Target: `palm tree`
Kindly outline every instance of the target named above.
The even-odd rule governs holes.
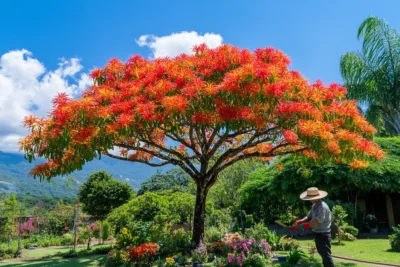
[[[362,49],[357,52],[347,53],[341,57],[340,67],[342,76],[346,85],[349,90],[349,97],[368,104],[368,109],[366,113],[367,118],[376,126],[383,125],[386,131],[391,134],[400,135],[400,37],[397,31],[389,26],[385,20],[375,17],[368,17],[359,27],[357,36],[359,40],[362,39]]]

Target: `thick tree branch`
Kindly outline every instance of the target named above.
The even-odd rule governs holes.
[[[185,165],[185,162],[181,161],[181,160],[153,151],[146,149],[142,147],[130,146],[125,144],[119,143],[118,143],[114,145],[125,148],[129,150],[136,150],[143,151],[152,155],[155,157],[162,159],[171,163],[172,164],[180,167],[194,179],[197,179],[198,175],[198,171],[194,172],[189,166]]]
[[[276,130],[277,128],[273,127],[275,128],[271,128],[264,132],[254,133],[247,142],[241,145],[236,148],[231,148],[226,151],[220,156],[212,168],[208,171],[208,176],[212,175],[219,166],[229,158],[233,157],[245,150],[253,147],[259,144],[269,141],[271,141],[271,137],[268,134],[272,131]],[[263,138],[255,142],[254,141],[258,138],[265,135],[268,136]]]
[[[191,171],[197,175],[199,174],[199,172],[193,164],[189,158],[174,150],[166,148],[154,142],[150,136],[150,134],[148,134],[147,137],[147,139],[139,140],[141,141],[157,148],[161,151],[162,151],[169,154],[174,155],[184,162],[191,170]]]
[[[216,170],[211,176],[211,178],[207,183],[207,187],[211,187],[216,181],[219,173],[228,167],[241,160],[244,160],[249,158],[260,157],[274,157],[279,156],[296,153],[303,151],[307,149],[307,147],[303,147],[296,150],[284,151],[276,153],[272,153],[277,149],[292,144],[284,144],[286,145],[277,146],[272,150],[268,152],[265,153],[257,152],[247,154],[243,154],[238,156],[225,164],[222,165],[218,168]]]
[[[127,161],[133,162],[137,162],[141,163],[146,164],[153,167],[159,167],[164,166],[168,164],[170,164],[172,163],[168,161],[164,161],[160,163],[154,163],[143,160],[137,159],[133,160],[125,157],[119,156],[112,154],[107,151],[106,153],[105,151],[105,155],[115,159]]]
[[[191,143],[190,145],[185,139],[184,139],[179,136],[180,135],[174,134],[169,134],[167,130],[165,128],[161,127],[158,127],[163,130],[165,135],[172,140],[182,144],[188,148],[190,148],[194,153],[197,157],[199,161],[201,155],[198,150],[197,152],[196,146],[191,137],[190,139]],[[190,133],[189,136],[190,137]]]

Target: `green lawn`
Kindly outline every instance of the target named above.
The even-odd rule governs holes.
[[[65,266],[69,267],[78,266],[98,266],[105,261],[107,255],[99,255],[68,259],[64,259],[55,255],[66,252],[70,250],[70,248],[39,248],[35,250],[25,250],[23,254],[24,259],[20,261],[13,261],[2,263],[0,263],[0,267],[7,266]],[[332,248],[334,255],[355,259],[385,263],[399,263],[400,254],[398,253],[386,251],[389,249],[389,243],[387,239],[382,238],[380,239],[362,239],[352,242],[345,242],[344,246],[333,245]],[[336,266],[349,267],[365,267],[370,265],[349,263],[335,260]],[[320,255],[316,254],[316,262],[313,264],[306,262],[298,266],[311,267],[322,267]],[[308,247],[314,244],[313,240],[309,239],[310,240],[301,240],[299,241],[302,247]],[[85,249],[85,246],[77,249],[80,250]],[[277,254],[286,254],[284,252]]]
[[[332,245],[332,251],[333,255],[349,258],[374,262],[387,263],[399,264],[400,260],[400,253],[393,252],[387,251],[390,249],[390,245],[388,239],[382,238],[378,239],[361,239],[351,242],[343,242],[346,244],[344,246]],[[308,247],[314,244],[313,240],[300,240],[301,247]]]
[[[4,267],[9,266],[26,266],[33,267],[56,266],[65,267],[96,266],[100,266],[100,264],[104,262],[107,256],[105,255],[96,255],[94,256],[82,257],[78,258],[68,259],[59,258],[59,257],[47,259],[30,261],[4,263],[0,263],[0,266]]]
[[[22,255],[22,259],[17,261],[13,259],[6,262],[0,263],[0,267],[7,266],[72,266],[99,266],[99,263],[105,261],[106,255],[98,255],[82,257],[70,259],[65,259],[56,256],[59,254],[68,252],[72,247],[65,247],[63,248],[40,248],[33,250],[23,250]],[[109,245],[96,245],[91,247],[94,249],[100,247],[107,246]],[[77,248],[77,252],[78,251],[86,249],[86,246],[82,246]]]
[[[72,247],[66,247],[62,248],[40,248],[33,250],[24,250],[23,253],[22,257],[24,258],[31,259],[36,259],[48,256],[52,256],[56,255],[60,253],[65,253],[72,249]],[[108,246],[110,245],[95,245],[91,247],[93,248],[92,249]],[[84,250],[86,249],[86,246],[84,246],[76,248],[77,251]]]

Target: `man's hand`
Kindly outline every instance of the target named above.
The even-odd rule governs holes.
[[[303,223],[303,221],[302,219],[300,220],[295,221],[294,225],[296,228],[299,224]]]
[[[310,224],[311,227],[315,227],[320,225],[320,222],[319,224],[318,220],[315,219],[311,221]]]
[[[295,227],[298,226],[298,225],[308,221],[309,219],[310,218],[306,217],[305,218],[295,221],[294,225]]]

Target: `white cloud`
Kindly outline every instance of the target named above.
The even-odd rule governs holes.
[[[190,54],[192,53],[193,46],[205,43],[211,48],[215,48],[222,44],[223,39],[221,35],[212,33],[208,33],[201,35],[194,31],[188,32],[184,31],[179,33],[174,33],[170,35],[160,37],[152,35],[143,35],[136,41],[138,45],[142,47],[145,46],[149,47],[151,49],[152,53],[151,57],[155,58],[166,57],[174,57],[179,55],[183,53]]]
[[[0,151],[14,152],[18,152],[18,140],[27,134],[27,130],[22,127],[22,122],[25,116],[32,114],[39,116],[46,116],[52,107],[52,99],[59,93],[64,92],[73,97],[79,95],[85,88],[91,84],[91,80],[87,74],[81,74],[82,68],[79,58],[66,59],[62,58],[57,69],[53,70],[46,70],[44,64],[37,59],[33,58],[32,53],[26,50],[14,50],[0,56]]]

